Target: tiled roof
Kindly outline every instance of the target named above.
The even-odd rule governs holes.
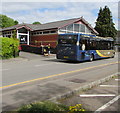
[[[8,30],[16,29],[22,26],[28,26],[29,28],[29,25],[31,26],[30,29],[32,26],[32,24],[26,24],[24,23],[22,24],[20,24],[12,26],[5,28],[1,29],[3,30],[1,31]]]
[[[22,26],[25,26],[29,28],[34,31],[35,30],[39,30],[50,29],[63,27],[63,26],[71,24],[80,20],[84,22],[91,30],[97,34],[99,33],[86,21],[86,20],[81,17],[80,18],[76,18],[65,20],[53,22],[42,24],[20,24],[9,27],[2,29],[3,32],[5,30],[16,29]]]
[[[81,18],[75,18],[73,19],[65,20],[53,22],[39,25],[36,25],[36,28],[34,25],[34,30],[48,29],[55,28],[60,28],[61,27],[72,23]]]

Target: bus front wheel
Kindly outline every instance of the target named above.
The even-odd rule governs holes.
[[[94,59],[94,55],[92,53],[90,56],[90,61],[92,62]]]

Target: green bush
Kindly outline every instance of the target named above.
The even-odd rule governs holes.
[[[0,37],[0,56],[3,60],[4,59],[10,58],[18,56],[19,48],[18,49],[19,45],[19,40],[14,38],[2,37]]]
[[[64,112],[62,111],[68,111],[68,107],[65,106],[60,104],[56,104],[52,102],[46,101],[45,102],[41,102],[33,103],[28,105],[22,106],[23,107],[19,108],[18,113],[55,113],[59,112],[60,113],[60,111]]]

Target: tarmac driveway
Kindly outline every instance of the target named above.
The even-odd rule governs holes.
[[[30,60],[40,59],[51,58],[56,58],[56,55],[54,54],[49,55],[51,56],[46,56],[39,54],[32,53],[26,52],[21,51],[19,55],[21,57],[19,58],[24,58]]]
[[[21,51],[19,55],[21,59],[22,58],[27,59],[29,60],[40,59],[42,58],[43,60],[44,56],[42,55],[33,53],[25,52]]]
[[[39,58],[39,60],[50,59],[56,59],[56,55],[54,54],[49,55],[51,56],[44,56],[40,54],[38,54],[26,52],[21,51],[19,54],[19,57],[13,58],[2,60],[2,63],[10,62],[14,62],[18,61],[22,62],[23,61],[38,60]]]

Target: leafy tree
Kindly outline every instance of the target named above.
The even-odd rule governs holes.
[[[0,27],[3,28],[9,27],[14,25],[18,24],[18,21],[14,20],[13,19],[8,17],[5,15],[0,14]]]
[[[34,22],[31,24],[42,24],[39,22]]]
[[[16,39],[17,35],[16,31],[17,32],[18,31],[14,30],[13,31],[12,38]]]
[[[16,26],[18,23],[18,21],[16,20],[14,22]]]
[[[113,23],[112,16],[110,9],[106,6],[102,9],[101,7],[99,11],[97,20],[95,28],[97,30],[99,34],[99,36],[106,37],[111,37],[115,38],[115,37],[117,33],[117,31],[115,27],[113,26],[116,24]]]

